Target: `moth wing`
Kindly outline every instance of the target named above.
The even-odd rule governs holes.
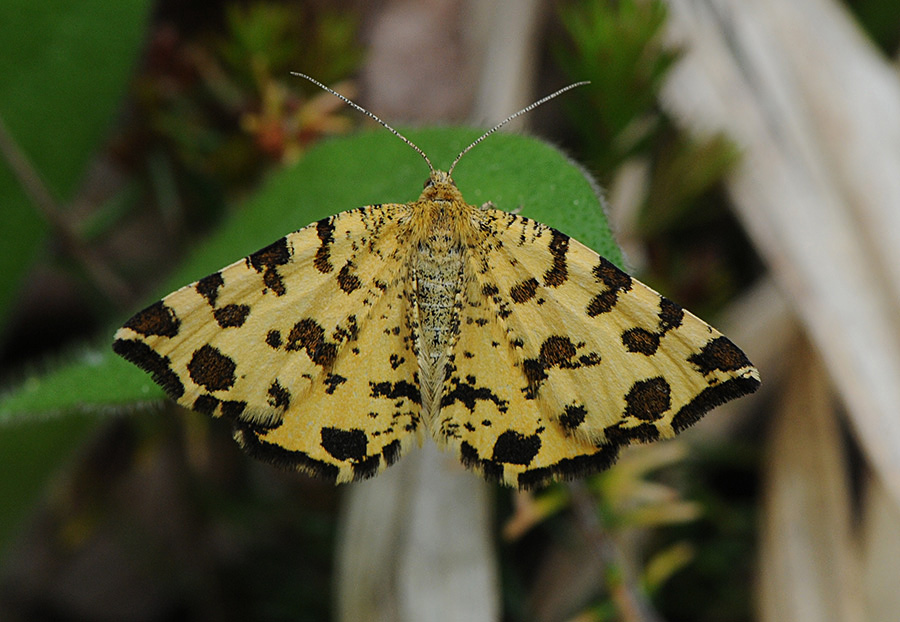
[[[465,464],[509,486],[532,487],[553,479],[565,479],[604,469],[615,461],[620,445],[672,437],[716,405],[757,389],[759,374],[738,348],[713,328],[628,275],[580,243],[551,228],[523,217],[494,210],[480,211],[484,226],[493,233],[470,259],[469,278],[461,310],[460,331],[445,384],[441,416],[433,431],[435,438],[456,448]]]
[[[405,205],[389,204],[356,209],[327,218],[291,234],[252,255],[175,292],[135,315],[115,334],[114,350],[149,373],[182,406],[235,422],[237,438],[250,454],[339,482],[371,476],[397,459],[418,435],[419,413],[415,357],[410,354],[409,304],[403,293],[405,260],[403,220],[409,211]]]

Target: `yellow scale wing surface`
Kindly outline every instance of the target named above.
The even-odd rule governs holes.
[[[451,355],[440,415],[432,430],[438,442],[455,448],[463,462],[491,479],[513,486],[532,487],[553,479],[566,479],[608,467],[615,460],[621,444],[672,437],[716,405],[757,389],[758,373],[739,349],[713,328],[623,272],[585,246],[555,230],[530,219],[494,210],[481,211],[482,225],[493,232],[484,244],[470,255],[462,301],[459,336]]]
[[[177,291],[135,315],[115,334],[114,350],[147,371],[181,406],[233,421],[238,441],[254,456],[340,482],[371,476],[397,460],[414,442],[421,442],[418,388],[416,382],[417,362],[411,352],[410,302],[405,288],[408,247],[400,223],[409,216],[407,205],[388,204],[357,209],[327,218],[289,235],[254,254]]]

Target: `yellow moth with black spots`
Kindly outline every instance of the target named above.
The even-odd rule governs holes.
[[[446,173],[434,169],[424,153],[378,118],[307,76],[302,76],[372,117],[419,151],[432,171],[417,202],[371,205],[322,219],[229,266],[175,292],[132,317],[115,335],[114,351],[145,370],[180,405],[234,422],[236,439],[251,455],[340,483],[369,477],[389,466],[427,435],[488,479],[524,489],[593,472],[612,465],[622,445],[672,437],[717,405],[758,388],[759,374],[741,350],[719,332],[561,232],[519,215],[467,204],[449,175],[463,154],[508,121],[578,84],[562,89],[511,116],[465,149]]]

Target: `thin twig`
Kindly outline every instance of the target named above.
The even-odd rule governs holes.
[[[0,153],[37,211],[51,227],[62,243],[65,250],[74,260],[80,264],[93,286],[118,306],[129,303],[132,297],[131,289],[88,247],[83,244],[73,224],[56,202],[37,170],[10,133],[1,115],[0,117]]]
[[[627,567],[621,551],[602,525],[596,511],[596,505],[582,480],[569,484],[576,524],[589,547],[594,553],[603,569],[610,595],[622,619],[626,622],[665,622],[648,601],[640,589],[634,582],[632,577],[628,576]]]

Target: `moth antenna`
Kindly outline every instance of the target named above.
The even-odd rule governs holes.
[[[514,119],[530,111],[552,99],[570,90],[583,85],[589,84],[589,81],[581,81],[569,85],[554,92],[534,102],[522,109],[509,116],[486,132],[464,149],[455,159],[446,173],[450,176],[453,170],[462,157],[469,151],[489,136]]]
[[[340,99],[348,105],[352,107],[373,119],[393,134],[401,139],[416,151],[426,162],[432,174],[434,174],[435,170],[430,160],[423,150],[372,112],[362,107],[343,95],[313,78],[305,74],[297,72],[289,72],[293,75],[303,78]]]

